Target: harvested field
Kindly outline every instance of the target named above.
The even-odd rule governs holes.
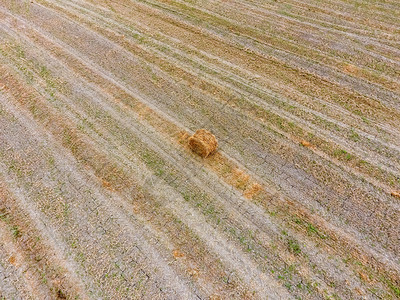
[[[400,299],[400,5],[398,1],[297,0],[269,1],[95,0],[0,0],[0,299]],[[193,145],[193,136],[200,127],[212,132],[218,143],[210,135],[199,137]]]

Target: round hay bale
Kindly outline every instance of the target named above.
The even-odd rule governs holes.
[[[205,158],[217,150],[218,144],[216,137],[210,132],[204,129],[200,129],[196,131],[194,135],[189,138],[189,147],[190,147],[192,151],[204,158]]]

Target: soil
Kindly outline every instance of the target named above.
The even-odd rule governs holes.
[[[397,1],[322,1],[154,0],[69,0],[1,0],[0,9],[0,299],[395,299],[400,298],[400,192],[400,8]],[[206,128],[218,139],[218,150],[201,158],[189,146],[190,137],[200,128]]]

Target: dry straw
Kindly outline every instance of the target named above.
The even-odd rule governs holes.
[[[200,129],[196,131],[194,135],[189,138],[189,146],[192,150],[194,152],[204,158],[208,157],[211,154],[217,150],[218,144],[216,137],[210,132],[204,129]]]

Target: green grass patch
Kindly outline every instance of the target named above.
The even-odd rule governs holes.
[[[288,240],[288,247],[289,251],[297,255],[299,255],[301,253],[301,249],[298,243],[295,239],[292,238]]]

